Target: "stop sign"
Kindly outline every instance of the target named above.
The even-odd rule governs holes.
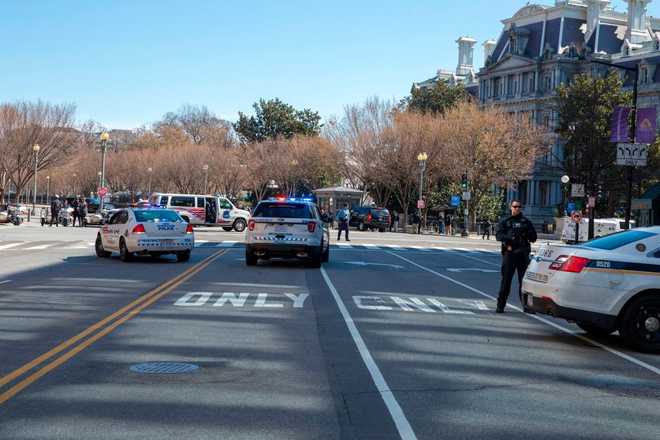
[[[102,187],[98,189],[98,193],[100,197],[106,197],[104,196],[108,193],[108,189],[106,187]]]
[[[418,200],[417,203],[417,208],[420,209],[425,209],[425,200]]]

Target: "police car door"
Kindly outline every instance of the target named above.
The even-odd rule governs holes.
[[[118,249],[118,222],[121,216],[124,211],[122,210],[114,213],[110,218],[107,225],[103,226],[102,232],[103,230],[104,246],[111,249]]]

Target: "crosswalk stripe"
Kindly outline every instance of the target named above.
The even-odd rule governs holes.
[[[345,243],[336,243],[335,245],[339,247],[350,248],[354,247],[353,246],[349,244]]]
[[[0,245],[0,250],[9,249],[24,244],[24,242],[21,242],[17,243],[13,243],[2,245]]]
[[[368,249],[378,249],[379,247],[379,246],[372,244],[363,244],[364,247]]]
[[[431,251],[429,250],[431,249],[420,246],[408,246],[408,248],[419,250],[426,251]]]
[[[25,250],[43,250],[51,247],[55,245],[53,244],[47,244],[45,245],[41,245],[29,247],[24,249]]]

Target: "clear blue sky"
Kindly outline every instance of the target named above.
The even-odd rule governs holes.
[[[439,68],[455,69],[457,61],[456,38],[467,34],[479,40],[475,62],[480,67],[483,62],[481,43],[488,38],[496,38],[501,31],[501,21],[525,5],[526,0],[337,0],[333,1],[271,0],[238,1],[220,0],[3,0],[0,4],[0,76],[0,101],[43,99],[52,102],[74,102],[78,107],[78,120],[93,119],[111,128],[131,128],[151,123],[185,103],[207,106],[219,116],[235,121],[238,111],[251,112],[251,104],[260,98],[278,97],[296,107],[318,110],[324,118],[340,114],[345,104],[357,103],[372,95],[398,100],[408,93],[412,82],[427,79]],[[660,1],[650,4],[650,15],[660,15]],[[614,1],[618,10],[626,10],[624,1]]]

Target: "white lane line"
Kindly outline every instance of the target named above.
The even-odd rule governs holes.
[[[368,349],[359,331],[337,291],[323,267],[320,270],[325,282],[332,294],[360,354],[392,418],[402,440],[418,440],[411,426],[399,404]]]
[[[361,246],[363,246],[368,249],[378,249],[381,248],[377,245],[371,244],[364,244]]]
[[[347,248],[352,248],[352,245],[345,243],[335,243],[335,246]]]
[[[295,289],[299,289],[303,288],[302,286],[292,285],[267,284],[249,283],[244,283],[222,282],[214,282],[210,284],[217,285],[221,285],[243,287],[269,288],[280,288]],[[244,257],[239,260],[244,261]]]
[[[217,244],[216,247],[222,248],[226,248],[233,247],[239,243],[238,241],[224,241],[224,242]]]
[[[9,283],[12,281],[10,280],[3,280],[5,281],[0,281],[0,285]]]
[[[2,245],[0,245],[0,250],[2,250],[9,249],[14,247],[19,246],[25,243],[26,242],[20,242],[18,243],[13,243]]]
[[[468,252],[472,251],[470,250],[472,249],[456,247],[454,248],[448,249],[451,251]]]
[[[425,251],[427,252],[431,250],[427,247],[418,246],[414,246],[410,245],[412,246],[407,246],[407,248],[415,249],[418,250]]]
[[[26,248],[23,250],[41,250],[49,248],[55,245],[53,244],[48,244],[46,245],[40,245]]]
[[[538,321],[546,324],[563,332],[573,336],[594,346],[598,347],[614,355],[637,365],[654,373],[660,376],[660,369],[620,351],[611,348],[607,346],[575,332],[575,331],[564,327],[536,315],[524,314],[527,316]],[[497,298],[482,291],[431,269],[421,265],[413,261],[392,252],[387,253],[407,262],[416,267],[444,279],[485,297],[496,301]],[[523,313],[522,309],[507,302],[507,306],[519,312]]]

